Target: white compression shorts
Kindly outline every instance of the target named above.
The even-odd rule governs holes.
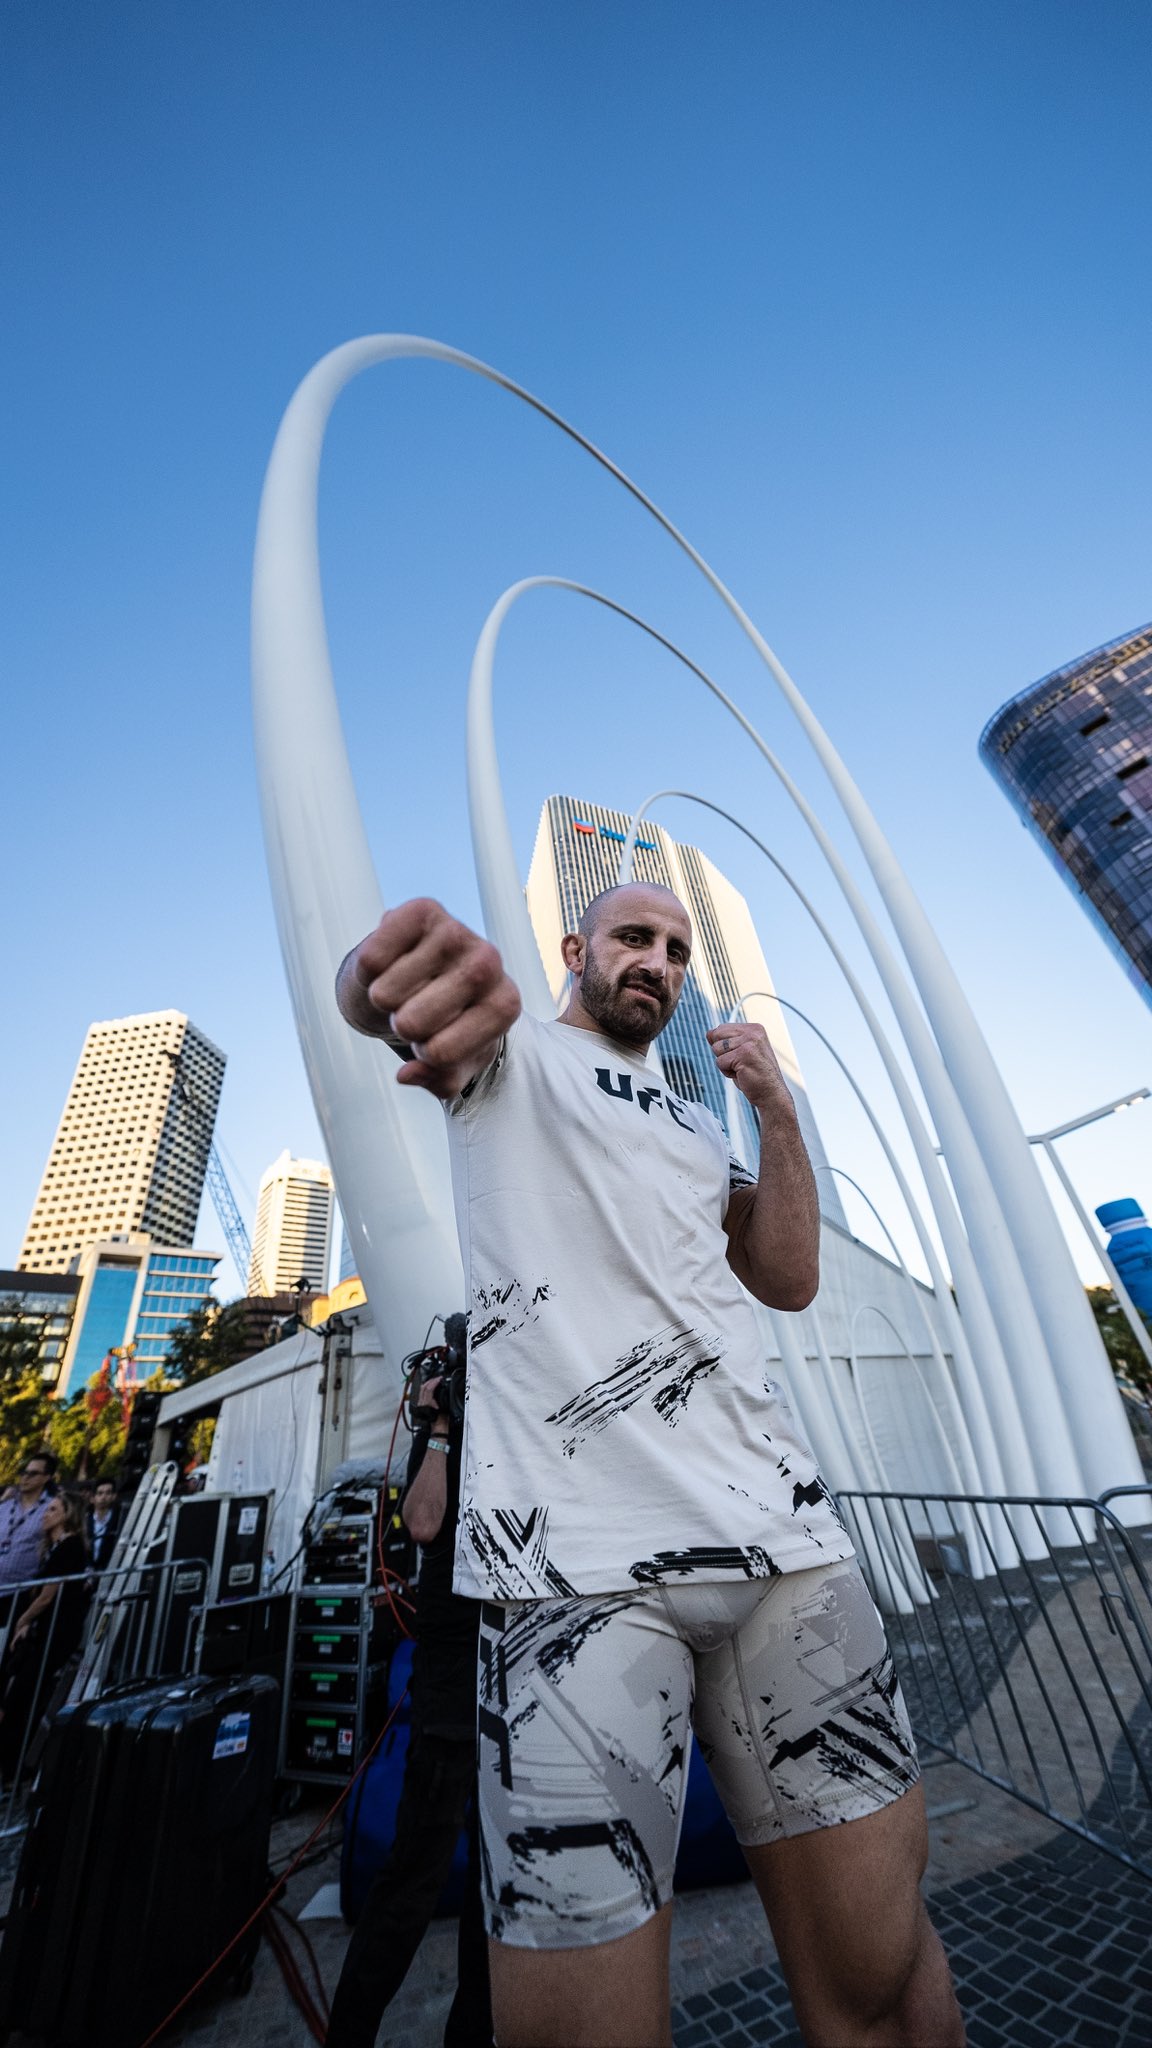
[[[759,1845],[868,1815],[902,1795],[920,1776],[910,1729],[882,1624],[855,1559],[741,1584],[721,1583],[482,1607],[479,1679],[479,1795],[487,1920],[492,1936],[511,1946],[567,1949],[616,1939],[638,1927],[670,1899],[693,1729],[740,1843]]]

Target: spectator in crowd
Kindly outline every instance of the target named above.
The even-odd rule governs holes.
[[[98,1572],[106,1569],[111,1560],[120,1531],[122,1518],[117,1500],[115,1483],[106,1477],[98,1482],[86,1512],[86,1533],[91,1568]]]
[[[41,1449],[28,1455],[14,1485],[0,1503],[0,1625],[7,1619],[11,1604],[11,1589],[36,1576],[41,1556],[44,1513],[53,1494],[57,1462],[52,1453]]]
[[[53,1495],[46,1501],[41,1519],[41,1551],[34,1577],[45,1582],[37,1591],[30,1591],[15,1623],[0,1670],[0,1772],[9,1779],[17,1769],[28,1733],[47,1703],[58,1675],[79,1645],[90,1595],[87,1579],[88,1556],[84,1533],[84,1512],[78,1500]]]

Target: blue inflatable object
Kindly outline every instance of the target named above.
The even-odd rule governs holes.
[[[379,1749],[354,1787],[346,1807],[340,1878],[341,1909],[347,1923],[355,1923],[373,1880],[382,1867],[393,1840],[409,1738],[410,1710],[405,1699]],[[697,1746],[692,1744],[682,1827],[674,1881],[677,1891],[736,1883],[748,1877],[747,1867]],[[437,1906],[437,1917],[459,1913],[466,1870],[466,1843],[463,1831],[458,1841],[449,1877]],[[402,1697],[410,1678],[412,1650],[407,1642],[397,1649],[390,1668],[385,1717]]]
[[[1124,1285],[1138,1309],[1152,1317],[1152,1229],[1138,1203],[1133,1198],[1123,1198],[1097,1206],[1096,1215],[1109,1234],[1109,1253]]]
[[[403,1641],[392,1656],[383,1719],[400,1703],[396,1716],[375,1755],[354,1786],[345,1810],[340,1877],[340,1909],[349,1925],[355,1923],[371,1885],[387,1858],[394,1836],[410,1732],[410,1706],[405,1694],[411,1675],[412,1643]],[[449,1876],[436,1909],[438,1916],[459,1914],[466,1868],[466,1836],[461,1831]]]

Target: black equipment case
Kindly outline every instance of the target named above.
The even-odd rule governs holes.
[[[30,1822],[0,1956],[0,2027],[43,2036],[57,2048],[138,2048],[227,1945],[265,1896],[279,1715],[279,1689],[267,1676],[150,1681],[63,1710],[49,1739],[32,1797]],[[208,1982],[212,1989],[245,1980],[260,1937],[257,1922]]]

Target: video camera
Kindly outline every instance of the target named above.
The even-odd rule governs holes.
[[[444,1343],[411,1355],[403,1364],[411,1376],[409,1399],[409,1414],[413,1427],[424,1426],[428,1413],[417,1410],[421,1392],[430,1379],[441,1379],[434,1398],[437,1412],[457,1422],[462,1420],[464,1411],[467,1359],[467,1312],[459,1312],[446,1318],[444,1324]]]

